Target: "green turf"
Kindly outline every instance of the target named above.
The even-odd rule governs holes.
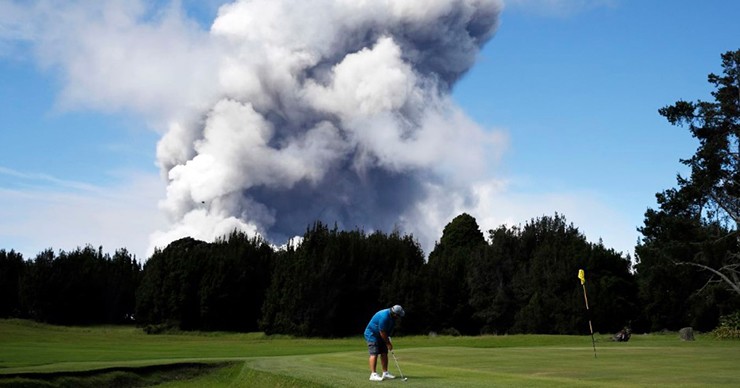
[[[185,333],[161,335],[148,335],[133,327],[58,327],[17,320],[0,320],[0,384],[31,376],[37,382],[49,381],[48,376],[65,377],[67,372],[80,386],[82,381],[99,381],[91,385],[105,386],[112,381],[136,382],[143,378],[142,386],[158,383],[165,387],[255,387],[309,387],[313,386],[364,387],[380,384],[425,387],[533,387],[600,386],[607,387],[740,386],[740,341],[718,341],[708,335],[698,335],[695,342],[681,342],[676,333],[636,335],[627,343],[614,343],[605,335],[597,335],[595,359],[590,336],[561,336],[527,335],[470,337],[424,336],[394,338],[398,360],[407,381],[368,382],[367,352],[362,337],[339,339],[298,339],[287,336],[266,336],[256,333],[244,334],[222,333]],[[156,365],[196,365],[195,371],[186,366],[173,378],[166,368],[158,370]],[[197,365],[218,362],[217,367],[202,369]],[[392,358],[389,369],[400,377]]]
[[[243,367],[243,362],[231,362],[227,363],[194,363],[159,365],[140,367],[115,367],[85,371],[65,372],[27,373],[9,375],[0,375],[0,387],[63,387],[86,388],[113,387],[130,387],[153,386],[171,382],[175,385],[179,382],[187,382],[195,380],[202,376],[216,376],[223,373],[221,369],[238,368]]]

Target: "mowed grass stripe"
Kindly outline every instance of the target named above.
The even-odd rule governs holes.
[[[194,359],[220,359],[322,353],[353,350],[365,344],[360,338],[328,340],[303,339],[286,336],[266,336],[261,333],[187,333],[156,335],[147,335],[140,329],[132,327],[61,327],[19,320],[0,320],[0,373],[16,373],[48,368],[47,366],[80,370],[85,363],[97,363],[93,367],[137,361],[172,362],[190,361]]]
[[[601,386],[606,387],[671,386],[740,386],[740,371],[736,364],[740,357],[740,341],[718,341],[707,335],[698,335],[696,342],[681,342],[675,332],[663,335],[634,335],[629,343],[613,343],[607,335],[596,335],[597,359],[593,355],[590,336],[563,336],[529,335],[462,337],[398,336],[395,340],[397,357],[408,382],[386,381],[380,384],[437,387],[529,387]],[[284,336],[266,336],[260,333],[185,333],[162,335],[148,335],[133,327],[59,327],[14,320],[0,320],[0,376],[28,372],[57,372],[139,367],[189,362],[200,363],[236,361],[190,380],[167,382],[164,387],[188,386],[231,387],[278,386],[287,387],[320,386],[338,387],[369,386],[366,348],[362,337],[339,339],[307,339]],[[389,369],[400,377],[392,358]]]

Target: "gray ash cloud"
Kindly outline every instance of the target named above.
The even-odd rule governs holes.
[[[235,2],[222,7],[209,32],[209,41],[218,54],[211,101],[192,116],[202,119],[175,121],[158,145],[158,161],[168,180],[168,193],[161,205],[172,221],[172,228],[154,234],[152,244],[158,247],[187,234],[210,240],[235,228],[261,234],[278,245],[293,236],[302,234],[307,226],[318,220],[341,228],[385,231],[398,230],[415,235],[426,249],[436,237],[430,217],[454,216],[453,196],[463,202],[472,198],[466,187],[474,175],[485,169],[487,144],[495,142],[491,135],[470,121],[450,99],[451,88],[475,62],[479,49],[494,35],[501,4],[492,0],[384,1],[319,0],[315,1],[256,0]]]

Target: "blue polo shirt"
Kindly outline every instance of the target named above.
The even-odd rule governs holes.
[[[382,340],[380,335],[380,331],[384,331],[388,336],[392,332],[395,322],[391,315],[391,308],[379,311],[372,317],[365,330],[364,335],[367,342],[381,342]]]

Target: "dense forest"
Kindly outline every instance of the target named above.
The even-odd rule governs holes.
[[[449,223],[427,261],[413,237],[380,232],[344,231],[318,223],[308,228],[299,246],[276,250],[264,240],[235,232],[211,244],[185,237],[154,253],[143,266],[124,249],[111,256],[89,246],[56,255],[48,249],[29,262],[12,251],[0,250],[0,316],[26,318],[60,324],[134,323],[154,332],[165,329],[250,331],[329,337],[358,335],[374,311],[390,304],[402,304],[408,313],[397,329],[404,334],[436,332],[448,334],[517,333],[582,334],[587,332],[590,318],[599,332],[616,332],[627,324],[637,331],[678,328],[690,325],[700,330],[712,330],[720,317],[740,307],[740,298],[718,285],[704,287],[710,276],[687,267],[684,279],[674,264],[651,268],[649,278],[632,272],[630,259],[600,244],[591,243],[561,215],[544,216],[519,227],[502,226],[484,236],[473,217],[463,213]],[[578,270],[586,270],[590,315],[586,315]],[[666,291],[673,296],[654,303],[654,295],[640,290]]]
[[[740,249],[737,229],[740,213],[740,50],[722,54],[723,75],[710,74],[708,80],[715,88],[714,101],[678,102],[658,110],[671,124],[686,127],[699,142],[695,156],[680,161],[691,168],[690,177],[677,176],[677,186],[656,194],[658,208],[647,209],[634,259],[587,239],[564,215],[542,216],[518,226],[501,226],[483,233],[472,215],[462,213],[447,224],[433,250],[426,256],[413,236],[378,231],[340,230],[321,223],[308,226],[301,243],[278,250],[261,238],[236,231],[212,243],[186,238],[171,243],[141,263],[124,248],[111,255],[89,245],[70,252],[46,250],[29,261],[14,251],[0,250],[0,317],[18,317],[59,324],[134,323],[153,333],[165,329],[250,331],[329,337],[360,335],[372,312],[397,303],[408,312],[397,329],[400,333],[487,334],[524,333],[561,334],[586,334],[591,319],[597,332],[613,333],[628,325],[636,332],[675,330],[688,325],[705,332],[716,327],[721,317],[740,311]],[[586,312],[578,270],[585,269],[590,311]]]

